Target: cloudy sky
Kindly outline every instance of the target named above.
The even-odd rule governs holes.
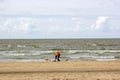
[[[29,38],[33,38],[31,39],[37,38],[41,39],[42,37],[44,39],[49,38],[120,38],[120,0],[0,0],[0,39],[4,39],[9,38],[7,39],[18,38],[22,39]]]

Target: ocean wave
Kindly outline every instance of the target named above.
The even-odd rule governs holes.
[[[98,61],[114,61],[118,59],[116,59],[95,59]]]
[[[63,58],[71,60],[75,59],[73,60],[119,60],[120,58],[117,56],[120,56],[120,50],[64,50],[62,51],[61,52],[61,59]],[[20,50],[18,51],[0,51],[0,55],[1,61],[5,60],[7,61],[9,60],[14,61],[18,60],[17,61],[25,62],[23,61],[27,62],[26,61],[30,62],[28,61],[34,61],[32,62],[36,61],[36,62],[40,60],[42,61],[46,58],[54,59],[54,53],[57,51],[53,50],[37,50],[39,51],[33,50],[28,51],[24,50],[26,51],[22,50],[22,51]]]
[[[17,47],[23,47],[23,48],[27,46],[25,45],[17,45]]]
[[[114,56],[92,56],[92,58],[99,59],[114,59],[116,57]]]

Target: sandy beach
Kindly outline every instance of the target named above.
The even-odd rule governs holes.
[[[82,61],[80,62],[33,62],[35,63],[31,62],[3,62],[5,63],[1,62],[0,65],[0,80],[120,80],[120,61]]]

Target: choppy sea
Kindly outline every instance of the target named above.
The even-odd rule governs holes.
[[[0,40],[0,62],[45,62],[45,59],[50,59],[48,60],[53,61],[54,59],[54,54],[56,51],[60,51],[61,53],[61,61],[107,61],[116,60],[120,60],[120,39],[4,39]]]

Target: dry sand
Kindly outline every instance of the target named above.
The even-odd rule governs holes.
[[[88,61],[82,61],[80,62],[32,62],[23,62],[19,63],[9,62],[1,62],[0,65],[0,80],[120,80],[120,61]]]

